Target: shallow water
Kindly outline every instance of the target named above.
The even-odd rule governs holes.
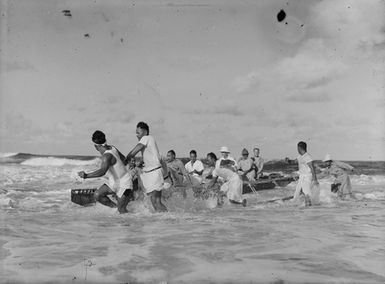
[[[1,229],[1,283],[161,283],[259,283],[385,283],[385,176],[353,176],[352,181],[356,199],[340,201],[328,191],[329,179],[321,182],[321,204],[310,208],[304,208],[300,205],[279,201],[268,203],[264,201],[293,195],[295,183],[283,188],[259,192],[255,195],[246,195],[249,205],[245,208],[235,205],[226,204],[221,208],[215,208],[215,200],[195,200],[190,192],[185,200],[178,194],[174,194],[166,203],[171,212],[160,214],[153,213],[148,201],[129,204],[129,214],[119,215],[116,211],[98,204],[90,207],[82,207],[70,202],[70,188],[94,187],[101,182],[97,180],[77,183],[70,178],[75,170],[73,166],[35,166],[15,164],[0,165],[1,179],[0,209],[2,218]]]

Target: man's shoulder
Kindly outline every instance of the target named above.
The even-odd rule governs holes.
[[[307,151],[302,157],[303,160],[307,162],[309,162],[313,161],[313,158]]]
[[[115,157],[111,151],[110,149],[109,151],[105,151],[102,156],[102,160],[109,162],[112,161],[113,157],[114,159]]]
[[[150,141],[155,141],[154,137],[150,135],[146,135],[144,136],[140,139],[139,143],[146,143],[146,144]]]

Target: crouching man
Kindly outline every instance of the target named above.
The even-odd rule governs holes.
[[[217,159],[216,155],[213,153],[207,153],[207,159],[210,166],[216,165],[212,173],[213,180],[209,183],[208,188],[212,188],[217,181],[219,177],[223,178],[225,182],[221,187],[221,192],[227,196],[228,200],[232,203],[237,204],[242,204],[245,208],[246,204],[246,199],[243,199],[242,195],[243,187],[243,183],[241,179],[237,173],[232,169],[234,168],[224,165],[222,167],[220,163],[216,163]]]
[[[82,171],[77,174],[84,179],[103,177],[107,178],[107,183],[105,183],[95,191],[95,199],[104,205],[113,208],[117,206],[119,213],[128,213],[126,208],[133,195],[133,186],[132,175],[130,175],[124,163],[125,157],[120,153],[118,149],[113,146],[107,144],[106,141],[105,134],[101,131],[98,130],[93,133],[92,139],[95,149],[102,155],[101,159],[102,161],[99,169],[89,173]],[[107,196],[116,196],[117,204]]]

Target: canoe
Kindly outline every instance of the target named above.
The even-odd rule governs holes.
[[[243,185],[243,194],[247,193],[251,193],[255,191],[274,189],[277,186],[281,187],[285,187],[296,179],[290,176],[284,176],[280,174],[276,173],[272,173],[272,174],[263,177],[257,180],[253,181],[248,181],[244,180]]]
[[[88,206],[94,204],[95,204],[96,200],[95,201],[94,193],[96,190],[96,188],[91,188],[87,189],[71,189],[71,201],[74,203],[79,204],[77,205]]]

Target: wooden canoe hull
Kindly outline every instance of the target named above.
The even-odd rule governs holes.
[[[96,188],[91,188],[89,189],[71,189],[71,201],[79,205],[84,206],[88,206],[94,204],[96,202],[94,194],[96,190]]]
[[[261,179],[250,182],[248,181],[244,181],[243,190],[243,194],[247,193],[251,193],[254,191],[266,190],[273,189],[277,186],[281,187],[285,187],[296,179],[292,178],[294,177],[290,177],[280,176],[276,174],[272,174],[271,177],[269,176],[266,177]]]

